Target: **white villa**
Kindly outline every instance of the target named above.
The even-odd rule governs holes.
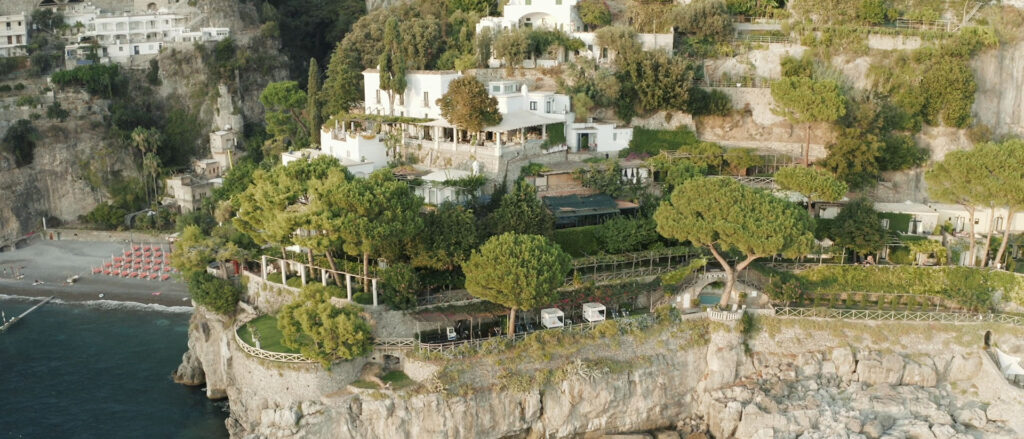
[[[20,14],[0,16],[0,57],[21,56],[26,54],[25,50],[25,46],[28,42],[28,33],[29,23],[27,14],[22,13]]]
[[[496,32],[521,28],[542,28],[562,31],[582,41],[585,48],[570,55],[589,57],[602,62],[607,62],[614,58],[613,53],[597,44],[595,33],[584,31],[584,26],[578,14],[577,7],[578,0],[510,0],[505,4],[502,17],[483,17],[476,25],[476,33],[486,28]],[[665,50],[671,52],[673,48],[673,33],[663,34],[637,34],[637,40],[645,50]],[[539,59],[533,67],[554,65],[568,58],[570,54],[560,53],[553,59]],[[501,60],[492,58],[489,62],[491,67],[501,67]]]
[[[908,230],[893,230],[893,231],[907,234],[920,235],[928,235],[932,234],[938,224],[938,212],[928,206],[923,204],[907,201],[902,203],[874,203],[874,209],[881,213],[891,213],[906,214],[912,217],[909,223]],[[883,225],[889,231],[888,220],[882,219]]]
[[[138,56],[157,55],[165,45],[177,43],[189,44],[222,40],[230,36],[230,30],[226,28],[207,27],[194,30],[187,27],[191,18],[183,13],[171,12],[155,1],[136,1],[133,10],[114,13],[102,11],[97,7],[88,2],[68,3],[60,7],[65,18],[65,22],[73,32],[65,49],[66,64],[70,67],[85,62],[87,55],[96,50],[101,62],[129,64]],[[166,0],[161,0],[169,6],[181,6]],[[43,3],[39,6],[57,7]]]
[[[549,91],[532,91],[521,81],[490,81],[486,86],[489,94],[497,99],[502,121],[496,125],[484,129],[483,144],[472,148],[479,152],[481,146],[491,148],[490,154],[500,155],[504,149],[521,146],[528,141],[535,141],[539,144],[548,138],[547,130],[550,125],[561,124],[568,148],[573,151],[589,149],[605,152],[612,152],[627,148],[632,136],[632,128],[619,127],[614,124],[595,122],[575,123],[569,96]],[[414,71],[407,75],[407,88],[404,94],[395,97],[395,106],[392,111],[386,92],[379,89],[379,72],[374,69],[364,70],[364,112],[368,114],[413,117],[433,120],[413,125],[407,132],[406,143],[438,150],[449,149],[456,151],[461,143],[469,147],[471,133],[459,130],[442,118],[436,100],[447,92],[449,83],[463,75],[453,71]]]

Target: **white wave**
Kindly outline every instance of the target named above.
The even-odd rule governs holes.
[[[191,313],[194,309],[190,306],[169,306],[157,304],[149,304],[125,301],[101,300],[91,300],[93,301],[69,302],[61,302],[63,303],[80,304],[91,307],[106,310],[135,310],[174,313]]]
[[[127,301],[101,300],[77,301],[67,301],[56,298],[49,303],[57,304],[80,305],[105,310],[130,310],[175,313],[191,313],[194,309],[190,306],[169,306],[157,304],[150,304]],[[37,302],[43,297],[38,297],[0,294],[0,300],[12,300]]]

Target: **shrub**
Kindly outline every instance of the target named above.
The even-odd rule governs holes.
[[[115,229],[124,224],[124,218],[128,212],[124,209],[112,205],[106,202],[103,202],[95,207],[94,209],[84,216],[84,220],[87,222],[105,229]]]
[[[233,313],[241,294],[241,289],[232,282],[214,277],[205,271],[193,271],[187,281],[191,296],[195,303],[223,315],[229,315]]]
[[[415,270],[411,265],[402,263],[397,263],[389,266],[382,274],[381,278],[385,291],[383,299],[384,303],[396,309],[405,310],[415,308],[417,304],[417,297],[421,287],[421,283]]]
[[[284,307],[278,315],[278,326],[283,336],[282,341],[285,346],[299,350],[304,356],[318,361],[326,368],[336,359],[348,360],[366,355],[372,350],[372,333],[369,325],[361,315],[363,309],[356,305],[349,305],[339,308],[329,302],[330,294],[326,288],[318,284],[311,284],[303,288],[300,297]]]
[[[58,119],[62,121],[66,120],[70,114],[67,110],[63,109],[59,102],[55,102],[47,107],[46,117],[50,119]]]
[[[613,254],[630,252],[642,250],[651,244],[657,241],[659,236],[656,230],[656,225],[653,220],[646,218],[631,218],[619,216],[607,221],[596,229],[596,234],[604,251]]]
[[[555,230],[552,236],[552,240],[557,244],[567,253],[574,257],[578,257],[594,255],[599,253],[601,248],[599,239],[597,235],[598,231],[601,226],[587,226]]]

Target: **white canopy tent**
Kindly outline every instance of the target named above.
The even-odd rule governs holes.
[[[542,325],[546,328],[558,328],[564,326],[564,313],[560,310],[556,308],[549,308],[545,309],[542,309],[540,314]]]
[[[592,303],[585,303],[582,305],[583,319],[589,322],[594,322],[606,320],[606,307],[599,303]]]
[[[1024,375],[1024,369],[1020,365],[1021,358],[1006,354],[997,348],[995,348],[1000,370],[1006,377],[1012,379],[1016,375]]]

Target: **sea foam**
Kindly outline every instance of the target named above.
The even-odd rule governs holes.
[[[158,304],[148,304],[136,302],[107,300],[71,301],[67,301],[55,298],[49,303],[72,305],[79,305],[102,310],[129,310],[174,313],[191,313],[194,309],[190,306],[169,306]],[[0,294],[0,300],[13,300],[38,302],[42,297],[36,297]]]

